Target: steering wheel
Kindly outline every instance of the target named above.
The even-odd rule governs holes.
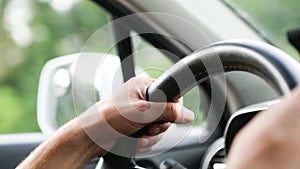
[[[152,84],[147,91],[147,97],[149,101],[160,102],[162,101],[175,102],[188,91],[199,83],[207,79],[212,76],[232,71],[242,71],[256,74],[265,80],[281,95],[288,95],[293,88],[299,84],[300,80],[300,66],[297,61],[282,51],[270,45],[261,42],[241,40],[232,40],[216,43],[208,46],[184,58],[169,69]],[[225,135],[225,141],[227,148],[229,148],[232,140],[238,129],[242,127],[245,123],[244,121],[243,125],[234,125],[239,123],[241,116],[236,116],[229,121]],[[128,159],[109,154],[104,160],[105,168],[126,168],[118,161],[128,161]],[[247,117],[243,116],[244,119],[251,120],[252,116]],[[217,58],[221,64],[214,64]],[[251,114],[251,111],[247,111],[247,114]],[[121,164],[119,165],[110,165],[112,164]],[[258,112],[256,109],[254,113]],[[208,69],[212,69],[209,72]]]

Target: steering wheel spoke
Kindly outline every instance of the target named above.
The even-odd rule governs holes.
[[[240,130],[243,127],[256,115],[260,112],[265,110],[269,109],[269,107],[281,101],[279,100],[273,100],[271,101],[270,101],[259,103],[245,107],[241,109],[232,115],[228,121],[225,130],[224,134],[225,140],[225,148],[226,152],[229,152],[229,150],[233,141],[233,140],[236,135]]]

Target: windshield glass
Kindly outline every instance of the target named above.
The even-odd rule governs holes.
[[[272,43],[288,53],[298,60],[299,60],[299,55],[296,50],[292,47],[288,41],[287,36],[288,31],[295,28],[300,27],[300,0],[263,0],[265,1],[257,0],[223,0],[236,12],[257,31]]]

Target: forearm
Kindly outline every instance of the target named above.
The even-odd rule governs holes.
[[[41,168],[45,169],[49,168],[53,169],[70,168],[82,168],[93,158],[97,156],[101,156],[105,154],[105,152],[91,140],[88,137],[77,119],[74,119],[64,126],[57,131],[57,133],[48,140],[41,145],[35,150],[16,168],[21,169],[32,169],[37,169]]]

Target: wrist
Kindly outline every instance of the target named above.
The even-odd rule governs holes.
[[[17,168],[43,168],[47,169],[70,168],[84,168],[87,163],[93,158],[98,156],[102,156],[107,153],[98,146],[88,137],[77,119],[74,119],[62,127],[50,138],[33,151]]]
[[[106,154],[106,151],[99,146],[88,136],[86,132],[81,125],[79,119],[75,118],[64,126],[57,132],[58,136],[57,139],[62,140],[61,143],[67,145],[67,146],[72,148],[74,152],[74,154],[77,154],[81,156],[82,160],[88,161],[92,159],[93,158],[102,156]]]
[[[105,100],[100,101],[93,105],[75,119],[71,121],[68,125],[64,126],[65,129],[66,127],[66,131],[73,128],[79,132],[76,137],[81,137],[77,140],[82,140],[79,142],[84,142],[89,143],[84,147],[87,148],[92,147],[91,151],[92,150],[97,150],[96,152],[92,151],[89,156],[92,155],[93,157],[98,156],[104,156],[112,147],[117,139],[121,137],[119,133],[114,130],[109,123],[105,118],[105,114],[112,114],[113,110],[113,106]]]

